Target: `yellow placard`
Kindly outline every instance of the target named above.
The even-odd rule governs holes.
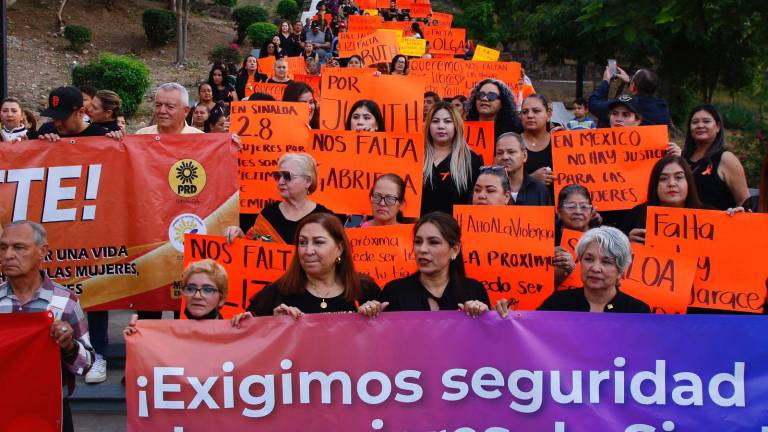
[[[477,45],[472,60],[475,61],[498,61],[500,55],[500,51],[486,47],[481,45]]]
[[[378,9],[366,9],[365,8],[364,13],[371,16],[378,16],[379,14],[379,13]]]
[[[426,39],[406,38],[399,38],[399,53],[403,55],[409,56],[420,57],[424,55],[426,48]]]

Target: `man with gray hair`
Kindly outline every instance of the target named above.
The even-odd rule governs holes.
[[[154,96],[155,116],[156,124],[138,130],[136,134],[181,134],[204,133],[198,129],[187,125],[186,121],[186,117],[189,111],[189,97],[188,92],[185,87],[175,82],[161,84],[157,89]]]
[[[63,401],[63,431],[73,431],[72,419],[67,397],[74,391],[74,375],[84,375],[94,362],[95,354],[90,342],[87,322],[76,295],[66,288],[53,282],[42,268],[42,263],[49,250],[46,231],[40,224],[28,221],[16,221],[6,226],[0,235],[0,267],[7,278],[6,282],[0,284],[0,313],[28,313],[48,311],[53,313],[55,320],[51,329],[51,335],[60,347],[63,378],[63,382],[67,384],[68,392]]]

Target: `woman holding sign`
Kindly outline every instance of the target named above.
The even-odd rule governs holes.
[[[718,209],[724,210],[742,205],[749,197],[749,193],[743,166],[737,157],[725,148],[725,130],[719,113],[714,106],[706,104],[695,107],[690,114],[688,122],[689,126],[683,151],[683,156],[690,165],[699,194],[702,201]]]
[[[272,173],[277,184],[282,201],[277,202],[267,205],[258,216],[253,226],[244,234],[242,228],[235,226],[231,226],[226,229],[225,234],[229,242],[238,237],[290,244],[294,241],[296,230],[303,218],[314,213],[332,213],[329,209],[312,201],[307,197],[317,189],[317,168],[315,160],[309,155],[304,153],[286,153],[279,159],[278,170]]]
[[[351,247],[341,222],[333,214],[319,213],[310,215],[301,221],[298,227],[296,238],[296,251],[287,272],[279,279],[252,297],[246,313],[237,316],[231,321],[236,325],[243,319],[253,316],[287,315],[297,319],[305,313],[317,313],[364,312],[364,304],[369,309],[386,307],[386,303],[378,303],[381,291],[374,281],[356,273],[352,259]]]
[[[421,208],[421,213],[425,214],[435,211],[441,211],[448,214],[453,214],[453,205],[458,204],[465,204],[469,202],[472,188],[477,178],[483,160],[477,154],[470,150],[464,138],[464,122],[449,102],[437,102],[427,114],[425,128],[425,156],[423,174],[423,188]]]
[[[248,55],[244,60],[241,68],[237,75],[235,84],[236,96],[235,101],[240,100],[244,100],[255,92],[255,83],[267,81],[267,76],[259,72],[259,65],[256,57],[252,55]]]
[[[472,91],[469,101],[469,111],[466,117],[468,121],[494,121],[495,138],[506,132],[511,132],[523,133],[522,125],[516,113],[516,109],[515,100],[512,92],[507,85],[500,81],[495,79],[484,79],[478,83]]]
[[[711,208],[702,203],[698,194],[691,170],[680,156],[667,156],[657,161],[652,170],[648,188],[647,202],[639,205],[632,209],[625,217],[620,229],[629,236],[630,241],[644,243],[646,230],[646,215],[648,206],[655,206],[700,209]]]
[[[408,59],[405,55],[399,54],[394,56],[391,62],[390,69],[392,75],[408,75],[409,71]]]
[[[461,252],[461,235],[460,228],[452,216],[439,212],[434,212],[421,217],[414,226],[414,240],[413,249],[419,270],[413,275],[389,282],[384,288],[382,296],[388,311],[417,311],[460,310],[475,318],[489,309],[490,303],[486,290],[479,281],[465,277],[463,258]]]
[[[632,252],[629,241],[621,231],[612,227],[599,227],[586,232],[575,247],[579,262],[583,288],[557,291],[544,301],[538,310],[543,311],[603,312],[620,313],[650,313],[649,305],[620,291],[620,284],[623,273],[632,261]],[[496,309],[503,318],[509,313],[505,299],[496,304]]]

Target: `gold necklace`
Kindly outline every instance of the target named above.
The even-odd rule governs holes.
[[[325,295],[317,295],[315,296],[310,290],[310,294],[311,294],[316,297],[320,297],[321,301],[320,305],[321,309],[325,309],[329,306],[328,305],[325,300],[333,289],[332,287]],[[310,288],[314,290],[320,294],[315,285],[311,283],[310,282],[309,287]]]

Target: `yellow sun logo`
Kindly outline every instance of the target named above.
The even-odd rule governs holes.
[[[193,197],[201,192],[204,188],[206,184],[206,172],[202,165],[198,161],[191,159],[182,159],[173,164],[169,171],[168,178],[171,189],[178,195],[185,198]]]

